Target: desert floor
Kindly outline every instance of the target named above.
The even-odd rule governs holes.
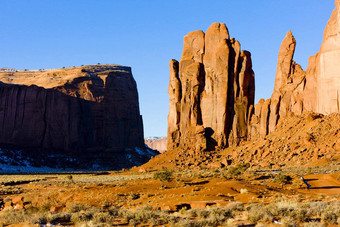
[[[145,172],[137,168],[133,171],[77,173],[1,175],[0,200],[2,205],[0,213],[0,225],[23,226],[43,226],[47,224],[70,226],[221,226],[239,226],[244,225],[255,226],[296,226],[300,225],[319,226],[338,226],[340,219],[340,177],[338,164],[333,166],[321,167],[275,169],[265,168],[253,170],[249,169],[235,173],[235,168],[209,169],[197,171],[183,170],[171,171]],[[156,173],[167,173],[170,179],[162,181],[154,178]],[[312,186],[309,190],[303,182],[301,175]]]

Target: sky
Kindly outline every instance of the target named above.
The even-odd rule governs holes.
[[[251,51],[256,84],[255,103],[261,98],[267,99],[271,96],[274,85],[278,51],[286,33],[291,30],[297,41],[297,46],[294,59],[306,70],[309,57],[318,52],[322,42],[324,29],[334,7],[334,0],[210,0],[48,0],[0,0],[0,68],[5,67],[21,69],[44,69],[93,64],[118,64],[132,67],[132,71],[138,87],[140,108],[144,123],[144,136],[166,136],[169,99],[167,92],[169,76],[168,64],[170,59],[180,60],[183,44],[183,38],[187,33],[197,30],[206,30],[214,22],[225,23],[229,30],[230,35],[240,41],[242,50]]]

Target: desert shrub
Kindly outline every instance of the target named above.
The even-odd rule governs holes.
[[[202,226],[219,226],[223,223],[227,221],[228,219],[233,217],[234,215],[232,211],[230,209],[226,208],[221,208],[215,207],[217,208],[213,208],[209,209],[210,213],[208,219],[205,219],[204,222],[197,223],[199,224],[204,224],[202,223],[206,224]]]
[[[223,208],[216,207],[209,209],[210,211],[210,217],[222,217],[223,219],[232,218],[234,217],[234,215],[231,209],[227,208]]]
[[[330,224],[336,224],[337,222],[338,217],[337,216],[333,211],[327,211],[321,215],[321,217],[322,221],[323,221]]]
[[[294,218],[290,217],[283,217],[281,220],[282,225],[285,227],[298,227],[299,225],[295,220]]]
[[[293,201],[284,200],[272,205],[267,207],[267,208],[270,212],[272,214],[275,216],[282,216],[280,217],[289,216],[293,216],[294,210],[296,210],[298,208],[298,204],[297,203]]]
[[[32,206],[30,206],[26,208],[26,213],[29,214],[35,214],[39,212],[39,208]]]
[[[189,217],[194,218],[198,217],[198,214],[196,209],[190,209],[188,212]]]
[[[282,189],[283,187],[283,185],[287,184],[290,180],[291,178],[289,176],[282,174],[278,174],[274,179],[275,182],[281,185]]]
[[[166,169],[159,172],[156,172],[153,176],[154,179],[157,180],[161,181],[162,185],[163,188],[164,184],[165,181],[170,182],[172,179],[173,173],[174,172]]]
[[[89,212],[88,212],[80,211],[82,212],[74,213],[73,213],[70,219],[71,221],[72,222],[76,224],[77,223],[87,222],[91,220],[92,220],[93,214]]]
[[[234,178],[244,173],[250,166],[250,164],[248,163],[242,163],[238,164],[238,165],[234,167],[230,167],[228,171],[228,175]]]
[[[254,226],[257,227],[264,227],[268,226],[264,223],[260,223],[262,222],[258,223]],[[271,166],[271,165],[270,164],[270,166]]]
[[[239,225],[237,224],[236,223],[234,219],[228,219],[226,222],[225,224],[224,222],[224,226],[227,227],[236,227]]]
[[[0,219],[0,226],[6,226],[12,224],[18,224],[26,221],[27,220],[27,216],[25,214],[23,210],[19,210],[9,209],[7,210],[3,210],[5,211],[1,212]]]
[[[218,226],[213,223],[213,220],[190,220],[186,218],[184,218],[182,219],[176,223],[175,223],[170,226],[177,227],[199,227],[214,226]]]
[[[161,213],[160,216],[165,222],[166,223],[170,223],[168,224],[172,225],[178,222],[179,218],[179,217],[172,215],[167,214],[165,213]]]
[[[324,224],[319,222],[313,221],[314,222],[310,222],[304,223],[303,227],[324,227],[325,225]]]
[[[197,211],[198,216],[205,219],[209,217],[210,213],[210,210],[200,209],[198,210]]]
[[[264,221],[273,222],[274,218],[274,216],[269,212],[264,212],[263,215],[262,220]]]
[[[133,218],[132,217],[129,221],[129,225],[134,226],[134,227],[138,225],[139,224],[141,223],[137,220]]]
[[[127,221],[129,222],[130,219],[134,218],[134,215],[132,211],[121,209],[119,209],[118,212],[118,216],[123,218]]]
[[[119,214],[119,210],[117,209],[112,209],[108,210],[108,211],[111,216],[117,217]]]
[[[157,216],[155,212],[147,208],[139,208],[141,209],[137,209],[134,213],[134,218],[141,222],[146,222],[150,219],[152,218],[156,218],[156,216]]]
[[[134,211],[126,210],[118,210],[117,212],[117,216],[122,217],[132,225],[137,225],[140,223],[148,223],[152,224],[157,225],[157,223],[168,223],[170,220],[170,216],[163,212],[157,211],[152,210],[152,207],[148,206],[144,206],[146,207],[139,208]]]
[[[244,204],[241,202],[232,202],[231,204],[230,202],[227,206],[227,208],[228,208],[233,211],[243,211],[244,209]]]
[[[203,226],[219,226],[223,223],[224,223],[226,219],[222,216],[218,215],[216,216],[212,216],[208,218],[210,219],[204,220],[207,222],[204,222],[208,224]]]
[[[307,209],[299,207],[300,208],[295,209],[292,213],[292,215],[295,219],[300,221],[301,222],[305,222],[309,220],[311,215],[310,216],[310,212]]]
[[[327,202],[311,202],[313,203],[306,204],[304,207],[309,210],[310,214],[310,215],[315,216],[321,216],[324,212],[328,206],[330,204]]]
[[[135,193],[131,193],[133,194],[130,194],[130,198],[133,200],[139,199],[140,197],[140,195]]]
[[[73,203],[69,205],[68,208],[68,212],[72,213],[76,213],[81,211],[85,211],[91,208],[89,205],[77,203]]]
[[[40,211],[43,212],[48,212],[53,205],[51,201],[49,201],[47,200],[43,202],[40,208]]]
[[[71,218],[72,214],[68,213],[57,213],[55,214],[50,214],[52,215],[48,216],[47,221],[51,224],[56,224],[62,222],[67,222],[71,221]]]
[[[300,177],[294,177],[292,181],[292,185],[298,188],[303,188],[305,185],[301,179]]]
[[[252,223],[256,224],[259,220],[263,219],[265,212],[264,208],[262,206],[256,205],[249,205],[251,206],[247,207],[247,219]]]
[[[273,209],[274,208],[262,207],[261,205],[255,204],[253,204],[247,207],[246,208],[247,212],[246,214],[249,221],[255,224],[259,222],[260,220],[272,222],[274,220],[274,216],[272,213],[271,209]]]
[[[113,221],[114,217],[112,216],[107,212],[100,212],[93,214],[93,219],[92,217],[93,223],[97,224],[98,223],[109,223]]]
[[[149,226],[160,226],[166,224],[166,221],[161,219],[155,218],[150,218],[147,223],[148,223]]]
[[[29,221],[30,223],[42,225],[47,224],[47,222],[48,222],[46,213],[37,213],[33,215],[31,213],[30,217],[31,217]]]

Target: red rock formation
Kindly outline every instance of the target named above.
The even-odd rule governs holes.
[[[269,133],[273,132],[280,119],[288,116],[292,114],[299,115],[303,112],[303,93],[305,88],[306,74],[302,69],[300,65],[296,64],[293,59],[296,45],[296,41],[290,30],[286,35],[286,36],[281,45],[278,56],[278,61],[275,81],[274,90],[271,98],[265,101],[261,100],[255,106],[255,113],[252,117],[249,135],[251,139],[264,138]]]
[[[310,58],[309,61],[307,71],[303,71],[300,65],[296,64],[293,60],[296,44],[296,42],[291,32],[288,32],[281,45],[278,57],[278,62],[274,90],[272,96],[264,104],[264,99],[255,105],[255,114],[252,118],[251,123],[248,129],[250,131],[249,136],[250,139],[264,138],[269,133],[274,131],[280,119],[285,118],[290,115],[300,115],[304,112],[312,112],[325,114],[336,113],[340,113],[340,66],[338,63],[340,59],[340,1],[335,1],[336,7],[328,23],[324,33],[324,40],[320,49],[320,52]]]
[[[323,40],[319,53],[311,57],[310,56],[307,72],[306,94],[304,98],[305,109],[323,114],[338,113],[340,112],[340,67],[339,63],[340,59],[340,0],[335,0],[335,6],[336,6],[326,27]]]
[[[170,60],[170,80],[168,92],[170,96],[170,105],[168,119],[168,151],[177,147],[191,147],[195,146],[196,150],[214,149],[214,146],[225,147],[231,144],[237,144],[241,141],[247,139],[247,130],[250,111],[254,102],[254,92],[255,88],[250,53],[246,51],[241,51],[240,44],[234,38],[230,38],[228,30],[224,24],[214,23],[209,28],[205,34],[201,31],[195,31],[190,33],[184,37],[184,45],[181,60],[178,68],[178,62],[174,60]]]
[[[98,151],[105,152],[121,152],[128,148],[140,147],[144,148],[142,117],[139,112],[139,108],[137,88],[129,67],[110,65],[101,65],[97,66],[87,66],[37,72],[0,72],[0,81],[5,82],[0,84],[0,143],[4,145],[12,145],[22,148],[38,148],[47,151],[59,151],[75,153],[92,153],[98,155]]]

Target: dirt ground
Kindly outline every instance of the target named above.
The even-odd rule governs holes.
[[[108,209],[113,207],[118,209],[135,210],[142,207],[149,206],[154,210],[173,212],[190,209],[208,209],[214,207],[226,207],[231,203],[240,202],[245,205],[258,204],[267,205],[283,199],[296,201],[302,203],[309,201],[340,201],[339,169],[335,168],[331,170],[309,169],[310,172],[316,172],[317,174],[302,175],[311,186],[309,190],[299,177],[303,174],[292,173],[288,170],[275,169],[249,170],[233,178],[227,177],[227,170],[178,171],[173,173],[170,182],[153,179],[155,172],[136,173],[132,171],[126,172],[108,172],[72,175],[68,174],[34,175],[6,175],[0,176],[1,185],[0,198],[2,206],[0,214],[9,209],[27,210],[33,207],[46,210],[53,213],[67,212],[75,204],[81,204],[102,209]],[[282,184],[275,181],[277,174],[285,174],[290,176],[290,181]],[[240,225],[250,223],[242,217],[237,220]]]

